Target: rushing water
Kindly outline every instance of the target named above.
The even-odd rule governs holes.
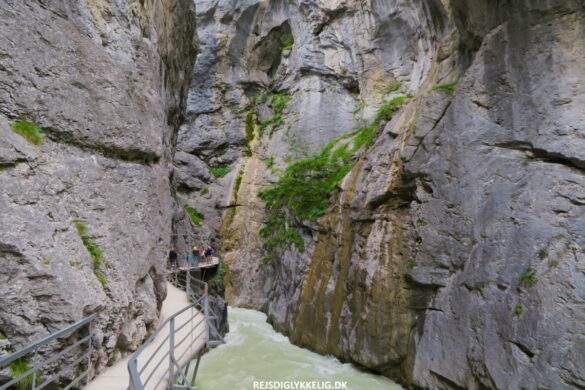
[[[320,355],[291,344],[286,337],[276,332],[266,321],[266,315],[257,311],[238,308],[229,308],[230,333],[226,337],[227,344],[217,347],[202,358],[197,378],[198,390],[254,390],[254,381],[347,381],[347,390],[397,390],[403,388],[386,378],[358,370],[350,364],[343,364],[334,358]]]

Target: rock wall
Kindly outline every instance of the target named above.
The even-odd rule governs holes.
[[[413,388],[481,389],[486,388],[585,388],[583,308],[585,293],[583,202],[583,139],[585,6],[580,1],[502,1],[495,3],[481,0],[417,1],[226,1],[199,1],[197,19],[201,46],[188,103],[188,120],[179,133],[177,171],[185,173],[197,167],[197,175],[184,174],[181,195],[187,204],[207,203],[202,212],[207,225],[199,234],[211,241],[217,233],[230,268],[226,278],[226,294],[232,304],[263,309],[275,327],[300,345],[356,363],[393,378]],[[257,192],[274,182],[290,161],[316,151],[329,140],[350,131],[371,118],[384,99],[410,94],[414,96],[378,133],[374,143],[358,160],[332,197],[328,213],[316,222],[303,222],[304,254],[292,249],[278,260],[259,268],[265,210]],[[215,179],[207,166],[229,166],[230,174]],[[276,112],[274,93],[289,97],[283,110]]]
[[[171,186],[171,165],[177,129],[183,119],[192,67],[195,59],[195,9],[191,0],[55,1],[3,1],[0,5],[0,129],[0,256],[3,269],[0,275],[0,326],[3,349],[10,351],[97,312],[98,317],[94,325],[96,353],[94,357],[97,370],[126,352],[134,350],[158,324],[158,310],[165,295],[165,265],[170,243],[175,203]],[[35,146],[10,127],[23,122],[43,128],[45,141]]]

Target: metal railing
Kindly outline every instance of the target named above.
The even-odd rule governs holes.
[[[192,277],[189,271],[185,271],[184,287],[191,303],[168,318],[144,343],[131,357],[128,363],[128,369],[130,376],[129,390],[193,389],[194,383],[202,353],[206,348],[225,342],[219,336],[219,340],[210,340],[210,333],[220,336],[210,321],[208,289],[208,284]],[[177,283],[179,278],[174,278]]]
[[[5,390],[24,383],[32,390],[40,390],[57,380],[65,379],[70,382],[62,390],[67,390],[76,385],[85,377],[86,385],[90,379],[92,344],[92,335],[91,322],[96,318],[95,314],[72,325],[46,337],[20,350],[0,358],[0,370],[8,367],[11,372],[21,372],[12,379],[0,386],[0,390]],[[58,339],[70,336],[87,327],[87,333],[80,336],[81,338],[57,353],[44,360],[38,361],[39,352],[41,348]],[[71,378],[70,372],[74,371],[84,360],[88,361],[84,371]],[[57,372],[51,372],[49,377],[43,380],[42,375],[50,364],[59,368]],[[70,353],[69,359],[75,359],[63,367],[59,366],[61,359]],[[28,358],[33,354],[32,367],[28,362]],[[80,351],[85,351],[80,355],[75,355]],[[14,369],[15,364],[19,366],[18,370]]]

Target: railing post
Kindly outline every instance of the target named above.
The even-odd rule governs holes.
[[[36,371],[32,373],[32,390],[36,390],[36,381],[37,373]],[[33,362],[37,360],[36,359],[38,355],[38,349],[36,349],[35,352],[35,359],[33,359]]]
[[[198,370],[201,358],[201,353],[202,352],[198,353],[196,364],[191,380],[191,386],[195,387],[195,383]]]
[[[171,317],[169,325],[169,341],[170,345],[169,346],[169,370],[168,389],[171,390],[173,386],[174,368],[174,340],[175,336],[174,332],[175,326],[174,317]]]
[[[204,310],[205,324],[207,325],[206,340],[205,339],[206,345],[209,341],[209,339],[210,327],[208,323],[209,321],[209,310],[208,291],[208,287],[207,283],[204,283]]]
[[[190,278],[190,271],[188,268],[186,271],[186,277],[185,275],[186,281],[186,291],[187,297],[189,300],[190,296],[191,283]]]
[[[89,351],[88,356],[88,363],[86,379],[86,385],[90,385],[89,384],[91,377],[91,363],[93,342],[92,337],[93,337],[92,330],[92,323],[91,321],[88,325],[88,329],[89,337],[88,342],[89,346],[88,347]]]

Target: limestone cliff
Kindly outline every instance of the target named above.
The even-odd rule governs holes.
[[[585,388],[585,325],[584,186],[585,6],[581,1],[388,0],[352,1],[201,1],[197,2],[197,23],[201,46],[189,94],[187,123],[180,130],[174,171],[184,204],[204,204],[200,211],[206,224],[199,233],[210,240],[218,234],[230,268],[225,281],[231,303],[266,310],[272,323],[296,343],[365,366],[415,388],[529,388]],[[259,267],[264,252],[259,231],[267,222],[265,205],[257,193],[275,184],[288,165],[318,151],[329,141],[380,117],[378,109],[399,95],[410,97],[388,123],[382,120],[370,146],[353,156],[353,167],[332,194],[326,214],[313,221],[299,220],[292,226],[301,232],[303,253],[295,245],[263,267]]]
[[[6,1],[0,2],[0,160],[0,323],[2,349],[10,351],[97,312],[94,362],[98,369],[124,352],[133,351],[158,324],[158,310],[165,295],[165,264],[171,237],[174,202],[171,184],[171,164],[177,128],[183,119],[187,90],[195,57],[195,6],[190,0],[66,1]]]

